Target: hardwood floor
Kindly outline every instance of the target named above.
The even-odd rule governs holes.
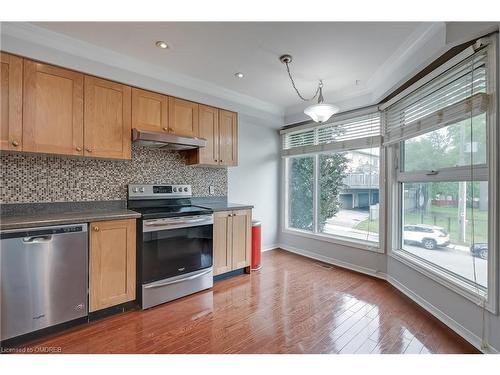
[[[264,252],[262,269],[249,275],[243,275],[217,282],[212,290],[203,292],[144,311],[132,311],[106,318],[31,344],[32,347],[61,347],[63,353],[477,353],[473,347],[386,282],[336,267],[332,267],[282,250]]]

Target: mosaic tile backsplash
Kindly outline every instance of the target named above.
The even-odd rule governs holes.
[[[0,157],[1,164],[0,179],[0,203],[21,203],[114,200],[123,200],[127,198],[127,184],[132,183],[141,183],[192,184],[193,196],[208,196],[209,186],[214,186],[215,192],[214,196],[227,196],[227,168],[204,168],[185,165],[184,155],[178,152],[151,149],[132,145],[132,161],[118,161],[29,154],[2,153]]]

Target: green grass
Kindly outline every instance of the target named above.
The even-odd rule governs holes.
[[[467,208],[467,215],[468,221],[466,230],[467,230],[465,243],[459,239],[459,225],[457,215],[457,208],[451,207],[445,207],[431,206],[430,210],[426,211],[422,214],[417,212],[407,212],[404,216],[404,224],[423,224],[436,225],[442,227],[449,232],[451,243],[470,246],[472,243],[472,212],[471,208]],[[475,243],[484,242],[488,242],[488,215],[487,211],[480,211],[476,207],[474,210],[474,235]],[[371,232],[378,232],[379,226],[379,220],[370,221],[368,219],[359,223],[355,228],[361,230],[368,230]]]

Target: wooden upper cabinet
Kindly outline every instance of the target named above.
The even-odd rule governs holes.
[[[135,299],[136,279],[136,230],[135,219],[127,219],[125,220],[118,220],[95,222],[90,224],[90,243],[89,292],[89,311],[94,311],[127,302]]]
[[[232,269],[239,269],[250,265],[251,257],[251,225],[252,217],[251,210],[236,210],[238,211],[233,211],[231,219],[232,219]]]
[[[23,59],[6,53],[0,52],[0,97],[1,103],[0,112],[0,150],[22,150],[22,95]]]
[[[203,105],[199,105],[199,137],[207,140],[207,146],[194,150],[190,150],[188,159],[187,160],[189,164],[220,165],[219,158],[219,110],[216,108]]]
[[[171,132],[179,136],[198,137],[199,131],[199,104],[192,102],[172,97],[169,97],[169,128]]]
[[[131,88],[125,85],[89,76],[85,76],[85,132],[84,136],[85,148],[85,156],[124,159],[131,159]]]
[[[238,162],[238,154],[237,156],[238,149],[237,147],[238,137],[237,113],[224,110],[219,110],[219,156],[220,164],[226,166],[236,166]]]
[[[23,143],[22,147],[23,151],[57,154],[83,155],[83,74],[57,67],[29,60],[24,60],[23,126]]]
[[[135,88],[132,88],[132,128],[144,130],[168,132],[168,97],[164,95],[139,89]]]
[[[214,275],[222,274],[232,270],[232,217],[230,212],[216,212],[214,215],[214,222],[213,229],[214,227],[213,244],[213,271]]]

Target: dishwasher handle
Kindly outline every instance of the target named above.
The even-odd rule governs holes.
[[[52,241],[53,237],[52,235],[43,235],[41,236],[37,236],[25,237],[22,239],[23,243],[28,244],[47,243],[48,243]]]

